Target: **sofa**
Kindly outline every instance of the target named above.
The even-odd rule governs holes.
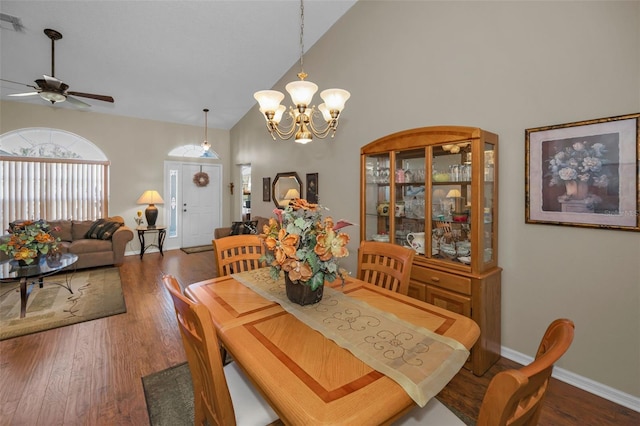
[[[47,221],[51,229],[50,234],[59,239],[58,248],[61,253],[71,253],[78,255],[78,262],[73,266],[78,269],[110,265],[118,265],[123,263],[127,243],[133,239],[134,235],[132,230],[124,224],[124,219],[120,216],[115,216],[104,219],[80,221],[66,220],[57,220]],[[7,255],[0,251],[0,260],[7,260]]]
[[[232,235],[257,233],[260,234],[263,230],[263,226],[268,224],[269,218],[257,216],[249,220],[245,221],[233,222],[231,227],[216,228],[214,231],[214,240]]]
[[[127,243],[133,239],[134,235],[132,230],[124,224],[124,219],[120,216],[115,216],[104,219],[79,221],[71,220],[53,220],[48,222],[52,229],[51,234],[55,237],[60,238],[59,248],[62,253],[71,253],[78,255],[78,261],[75,265],[78,269],[109,265],[118,265],[123,263]]]

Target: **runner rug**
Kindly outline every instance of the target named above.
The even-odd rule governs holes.
[[[181,248],[182,251],[188,254],[199,253],[201,252],[212,251],[213,249],[212,243],[207,245],[191,247]]]
[[[143,377],[142,381],[151,426],[192,426],[194,421],[194,406],[192,382],[188,364],[184,363],[165,370]],[[413,422],[409,424],[423,424],[422,414],[432,425],[445,426],[457,426],[472,425],[476,424],[472,419],[454,409],[449,408],[434,397],[423,409],[411,413]]]
[[[126,312],[126,308],[121,285],[118,267],[107,267],[58,274],[45,278],[43,288],[35,285],[28,299],[26,316],[20,319],[20,301],[19,282],[0,283],[0,341],[11,338]],[[73,294],[66,288],[68,279]]]

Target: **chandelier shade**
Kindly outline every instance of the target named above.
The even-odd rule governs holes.
[[[288,83],[285,88],[289,94],[294,105],[298,106],[302,105],[306,107],[307,105],[311,104],[314,94],[318,91],[318,86],[314,83],[307,81],[301,80]]]
[[[288,108],[280,104],[285,97],[283,93],[275,90],[263,90],[254,93],[254,97],[259,104],[259,109],[265,118],[268,131],[274,140],[278,137],[286,140],[295,135],[295,142],[305,144],[311,142],[313,137],[324,138],[330,134],[334,137],[338,124],[338,118],[351,94],[347,91],[342,89],[328,89],[321,92],[320,96],[324,102],[317,107],[312,105],[313,97],[318,90],[316,83],[304,80],[307,76],[303,69],[304,2],[300,0],[300,71],[298,75],[299,80],[288,83],[285,87],[290,96],[293,105]],[[283,117],[289,124],[281,125]]]

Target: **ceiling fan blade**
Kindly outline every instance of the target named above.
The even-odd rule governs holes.
[[[10,94],[6,96],[17,97],[23,97],[36,95],[40,94],[37,92],[26,92],[28,93],[24,93]]]
[[[114,103],[114,98],[110,96],[93,94],[87,93],[77,92],[73,91],[69,91],[68,94],[71,95],[89,98],[103,101],[108,102]]]
[[[92,106],[91,105],[82,101],[71,96],[67,96],[66,99],[66,101],[76,106],[84,108],[88,108]]]
[[[2,81],[19,85],[30,87],[34,89],[39,89],[35,86],[23,83],[10,80],[4,79],[0,79],[0,81]]]
[[[54,77],[43,75],[44,79],[49,87],[55,88],[56,89],[60,89],[61,85],[63,84],[62,81]]]

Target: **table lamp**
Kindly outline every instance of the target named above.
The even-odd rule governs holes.
[[[162,198],[156,190],[147,190],[141,195],[137,201],[137,204],[148,204],[148,206],[145,210],[145,215],[147,222],[148,227],[151,228],[155,227],[156,222],[158,214],[158,210],[155,204],[163,204],[164,202]]]
[[[285,206],[289,204],[291,200],[293,200],[297,198],[300,198],[300,194],[298,190],[294,188],[289,188],[281,204]]]
[[[455,204],[454,211],[460,213],[464,211],[465,204],[465,200],[461,195],[460,191],[456,189],[452,189],[447,193],[446,198],[453,198],[455,202]]]

